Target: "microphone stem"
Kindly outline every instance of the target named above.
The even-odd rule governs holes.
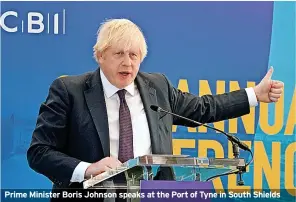
[[[206,181],[208,181],[217,177],[232,174],[238,174],[239,176],[238,186],[239,185],[244,185],[244,182],[242,178],[242,173],[245,172],[246,167],[253,161],[253,154],[251,150],[246,144],[242,142],[235,136],[229,134],[223,131],[208,125],[201,123],[198,122],[171,112],[164,110],[158,106],[152,105],[150,108],[155,111],[160,112],[164,112],[168,114],[170,114],[177,117],[188,121],[197,125],[196,127],[200,126],[204,126],[213,130],[215,130],[225,135],[232,144],[233,155],[235,159],[238,159],[240,154],[240,148],[242,149],[250,152],[252,157],[252,160],[243,167],[238,167],[239,170],[237,171],[226,173],[214,176],[207,179]]]
[[[233,154],[234,158],[239,158],[240,153],[239,148],[239,147],[236,143],[232,142],[232,146]]]
[[[162,109],[163,108],[158,108],[157,112],[158,111],[161,111],[172,115],[177,117],[188,121],[197,125],[196,127],[200,126],[204,126],[211,129],[219,132],[225,135],[225,137],[226,135],[229,141],[230,141],[234,144],[235,144],[239,147],[241,147],[242,146],[238,138],[229,134],[228,134],[225,132],[221,130],[208,125],[203,123],[200,123],[196,121],[190,119],[170,112]],[[244,146],[243,150],[248,150],[248,147]]]

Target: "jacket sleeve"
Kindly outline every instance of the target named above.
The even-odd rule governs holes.
[[[175,88],[165,76],[168,86],[169,98],[172,112],[186,117],[202,123],[208,123],[215,122],[227,119],[235,118],[250,113],[250,108],[247,93],[244,89],[218,95],[211,95],[197,96],[190,93],[185,93],[180,90]],[[174,117],[173,124],[194,127],[195,125],[185,120]]]
[[[33,132],[31,144],[27,152],[27,159],[30,167],[37,172],[46,176],[55,184],[59,187],[65,187],[69,185],[72,174],[75,168],[80,162],[78,159],[68,156],[65,152],[68,136],[68,119],[70,115],[70,103],[68,94],[65,85],[61,79],[56,79],[50,87],[48,96],[45,102],[41,104],[37,121],[36,126]]]

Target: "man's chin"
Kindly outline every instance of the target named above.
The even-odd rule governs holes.
[[[117,87],[121,89],[126,87],[132,83],[132,80],[130,79],[128,80],[127,80],[119,82]]]

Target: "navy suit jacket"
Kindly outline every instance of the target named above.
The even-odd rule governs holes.
[[[54,187],[67,188],[72,186],[78,187],[82,185],[78,183],[69,183],[76,166],[82,161],[93,163],[98,161],[105,157],[110,156],[108,120],[104,95],[99,68],[96,71],[77,76],[69,76],[56,79],[50,87],[47,99],[41,105],[35,129],[32,136],[32,140],[27,153],[27,158],[31,168],[47,177],[54,183]],[[203,123],[214,122],[241,116],[250,112],[247,94],[244,89],[220,95],[207,95],[200,97],[188,93],[184,93],[173,87],[166,77],[162,74],[138,72],[135,82],[139,90],[148,121],[151,139],[152,154],[172,154],[172,125],[194,126],[187,122],[171,116],[155,112],[150,109],[150,105],[156,105],[175,113],[195,120]]]

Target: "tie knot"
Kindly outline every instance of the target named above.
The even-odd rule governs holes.
[[[121,101],[124,100],[125,100],[125,98],[126,90],[124,89],[117,91],[119,97]]]

